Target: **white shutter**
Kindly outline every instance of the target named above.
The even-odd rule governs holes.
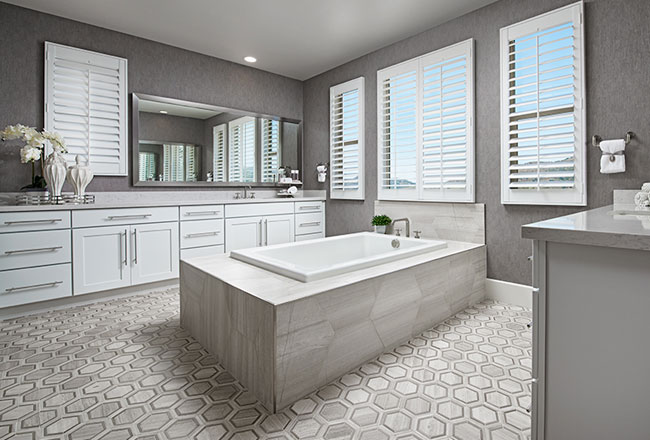
[[[177,144],[163,144],[163,181],[170,182],[184,181],[185,159],[185,146]]]
[[[584,59],[582,13],[582,3],[577,3],[511,26],[501,29],[501,117],[502,203],[532,204],[586,205],[585,135],[584,78],[583,67]]]
[[[128,152],[127,129],[127,59],[111,56],[47,42],[45,48],[45,130],[60,132],[65,140],[68,151],[64,158],[72,164],[77,154],[87,160],[95,175],[127,175],[127,156]]]
[[[139,152],[139,181],[156,180],[156,155],[151,152]]]
[[[226,130],[225,124],[220,124],[220,125],[213,127],[213,180],[216,182],[226,182],[225,169],[225,162],[226,158],[225,154]]]
[[[280,124],[278,120],[265,119],[261,119],[261,164],[262,182],[275,182],[277,179],[277,172],[279,168],[281,160],[280,154],[281,150],[280,143]]]
[[[330,88],[330,197],[334,199],[347,199],[364,200],[364,168],[364,78],[361,77]]]
[[[473,118],[474,104],[473,81],[473,40],[470,39],[388,68],[378,71],[378,199],[473,202],[474,198],[474,145]]]
[[[256,177],[255,168],[255,153],[256,149],[255,145],[256,121],[254,117],[243,117],[229,122],[229,172],[228,181],[233,182],[255,182]]]
[[[193,145],[186,145],[185,150],[186,169],[185,170],[185,181],[192,182],[197,181],[198,165],[198,161],[200,160],[197,155],[197,147]]]

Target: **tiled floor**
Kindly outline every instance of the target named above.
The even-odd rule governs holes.
[[[272,417],[233,378],[179,326],[178,293],[173,291],[147,294],[0,323],[0,438],[113,439],[215,439],[294,438],[417,439],[438,438],[500,440],[530,438],[529,417],[525,411],[530,399],[531,334],[526,327],[531,312],[523,308],[486,301],[459,314],[444,323],[345,376]]]

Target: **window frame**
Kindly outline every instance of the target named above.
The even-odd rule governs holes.
[[[330,176],[329,195],[331,199],[344,200],[365,200],[365,77],[362,76],[343,83],[330,87],[329,112],[329,144]],[[358,175],[359,185],[357,189],[351,190],[340,190],[334,188],[335,181],[334,178],[335,165],[334,167],[333,152],[334,147],[333,138],[333,117],[334,111],[333,100],[344,93],[348,93],[357,89],[359,94],[358,119],[359,123],[357,140],[358,158]]]
[[[257,155],[258,157],[258,138],[257,134],[259,130],[259,126],[257,118],[253,116],[243,116],[228,122],[228,139],[227,143],[228,153],[228,169],[227,174],[228,178],[228,182],[233,182],[245,184],[253,184],[257,182],[258,170]],[[237,125],[240,131],[240,141],[242,144],[240,147],[240,153],[242,156],[240,160],[241,170],[241,180],[234,181],[231,176],[233,163],[232,148],[233,137],[232,132]],[[249,160],[245,153],[246,143],[246,134],[245,129],[246,125],[252,123],[254,132],[252,136],[253,148],[253,156],[252,160],[253,166],[253,174],[251,180],[246,180],[245,171],[246,173],[246,162]]]
[[[587,160],[586,109],[584,23],[584,8],[583,1],[565,6],[502,28],[500,32],[500,163],[501,203],[517,205],[587,206]],[[576,48],[573,55],[580,58],[574,63],[578,80],[574,81],[574,122],[575,132],[574,149],[574,188],[547,189],[510,189],[509,114],[509,65],[509,45],[512,40],[566,23],[570,19],[578,28],[574,34]]]
[[[401,63],[378,70],[377,75],[377,200],[396,201],[475,203],[475,86],[474,39],[470,38],[405,61]],[[424,90],[423,69],[428,66],[442,62],[446,59],[454,59],[462,54],[467,57],[466,84],[466,119],[467,123],[466,134],[466,186],[463,192],[441,188],[435,195],[432,191],[423,189],[422,169],[424,164],[423,153],[423,114],[422,110]],[[416,75],[416,114],[415,118],[416,142],[416,181],[415,188],[399,189],[386,189],[382,187],[383,129],[382,87],[385,80],[391,77],[405,74],[414,70]]]

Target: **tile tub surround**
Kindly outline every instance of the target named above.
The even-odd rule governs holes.
[[[485,246],[451,241],[445,249],[309,283],[303,283],[271,273],[224,256],[192,259],[181,262],[181,324],[271,411],[280,410],[323,385],[341,376],[383,352],[392,348],[485,297]]]
[[[0,394],[0,438],[49,440],[137,438],[214,440],[221,439],[385,439],[392,438],[477,440],[529,439],[531,422],[525,410],[529,402],[530,352],[529,310],[485,300],[328,384],[278,414],[269,415],[259,402],[179,325],[178,289],[156,292],[0,322],[0,381],[4,393]]]
[[[374,215],[387,215],[393,219],[407,217],[411,220],[411,234],[415,230],[421,230],[424,238],[461,241],[473,243],[485,244],[485,205],[480,203],[448,203],[385,201],[376,200],[374,206]],[[401,229],[405,234],[403,223],[398,225]]]

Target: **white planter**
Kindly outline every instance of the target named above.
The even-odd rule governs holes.
[[[385,234],[387,226],[385,225],[381,225],[383,226],[374,226],[374,228],[375,232],[381,234]]]
[[[61,196],[61,190],[66,178],[66,165],[65,160],[59,153],[53,152],[46,158],[44,165],[44,178],[47,183],[47,187],[51,196],[56,197]]]

